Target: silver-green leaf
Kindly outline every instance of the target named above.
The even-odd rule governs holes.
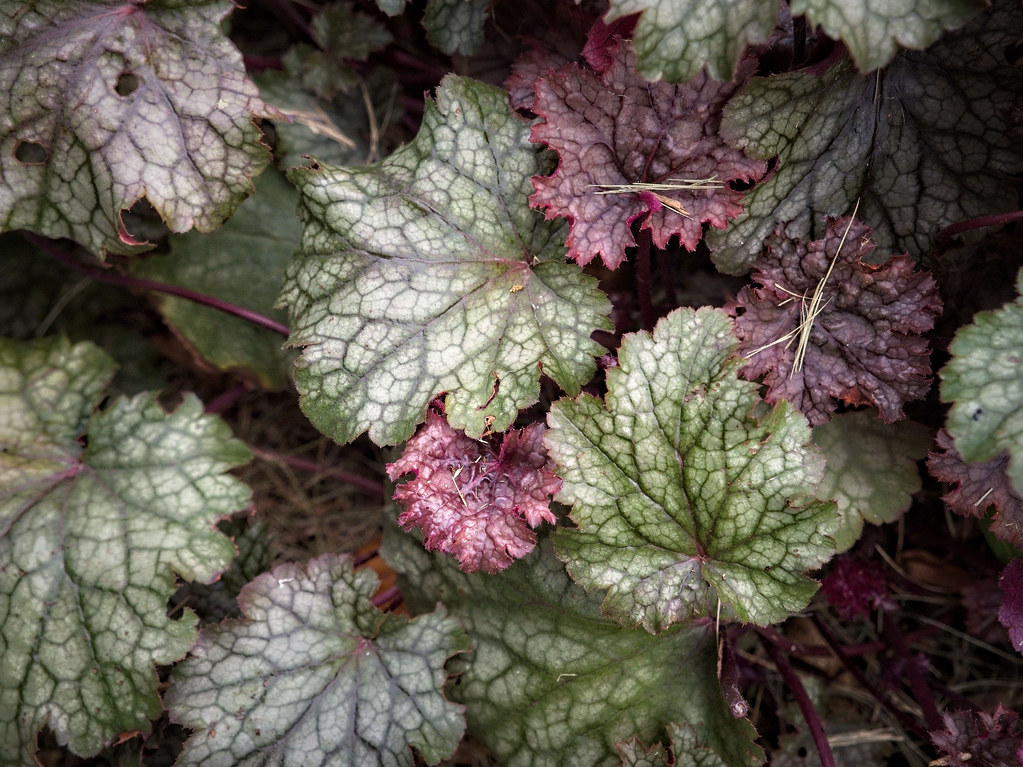
[[[559,528],[554,541],[571,577],[586,589],[608,589],[602,612],[628,625],[640,624],[653,633],[695,616],[715,615],[720,604],[726,615],[762,625],[782,619],[805,606],[818,586],[804,571],[820,566],[834,551],[830,534],[838,523],[834,504],[813,498],[824,469],[823,457],[811,444],[807,421],[784,401],[758,418],[757,385],[736,377],[743,361],[734,355],[737,344],[729,318],[720,309],[677,309],[659,322],[653,332],[625,336],[619,355],[620,367],[608,370],[605,402],[588,395],[555,403],[549,415],[548,449],[565,484],[556,499],[572,504],[576,528]]]
[[[510,111],[504,91],[470,80],[448,75],[427,107],[418,137],[378,165],[362,168],[319,167],[294,169],[288,175],[299,190],[305,226],[301,248],[287,271],[281,301],[290,307],[291,344],[305,348],[295,371],[304,411],[321,431],[343,443],[366,431],[377,444],[394,444],[410,437],[432,397],[447,391],[446,414],[451,425],[475,436],[508,428],[519,409],[537,401],[541,371],[574,395],[595,371],[594,357],[603,350],[589,336],[595,329],[608,329],[609,304],[594,280],[564,261],[564,226],[546,221],[529,207],[530,176],[549,170],[549,156],[529,142],[529,126]]]
[[[267,113],[254,86],[246,76],[240,53],[222,31],[221,22],[233,6],[224,0],[77,3],[60,0],[0,1],[0,230],[24,228],[52,237],[70,237],[97,254],[135,252],[140,245],[126,229],[120,214],[145,196],[173,231],[211,230],[220,225],[251,191],[251,180],[271,159],[253,118]]]
[[[196,616],[189,610],[177,621],[167,617],[167,603],[176,589],[175,576],[210,583],[235,556],[231,541],[215,529],[216,520],[247,506],[250,490],[224,472],[248,460],[249,452],[218,419],[203,414],[202,404],[192,396],[168,414],[150,393],[116,401],[95,413],[113,369],[112,361],[92,344],[73,345],[51,338],[25,345],[0,341],[0,657],[0,766],[32,764],[37,731],[45,725],[76,754],[93,755],[120,732],[146,731],[161,711],[155,665],[175,662],[186,654],[196,637]]]
[[[309,767],[394,767],[414,765],[413,745],[431,765],[452,755],[465,729],[462,707],[445,700],[442,690],[447,674],[443,667],[450,656],[468,649],[467,636],[442,606],[412,621],[380,612],[370,601],[379,581],[371,570],[353,571],[349,557],[326,554],[304,565],[283,564],[244,586],[238,598],[244,617],[205,629],[190,657],[175,669],[166,701],[174,720],[196,729],[176,764],[182,767],[225,765],[236,767],[276,764]]]

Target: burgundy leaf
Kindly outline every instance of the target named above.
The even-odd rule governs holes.
[[[950,436],[944,428],[937,433],[936,441],[938,450],[928,454],[928,469],[933,477],[954,486],[941,497],[950,509],[963,516],[982,517],[991,505],[995,509],[990,529],[996,537],[1018,546],[1023,544],[1023,500],[1012,485],[1007,473],[1009,458],[1007,450],[987,462],[975,463],[966,463],[956,449]]]
[[[821,592],[827,601],[843,619],[848,620],[859,617],[867,617],[875,610],[891,610],[895,608],[895,601],[891,595],[887,578],[880,566],[873,562],[846,556],[838,559],[829,574],[822,582]]]
[[[1008,629],[1010,641],[1017,651],[1023,653],[1023,557],[1017,557],[1006,566],[999,580],[999,585],[1002,592],[1002,602],[998,614],[999,622]]]
[[[473,440],[449,426],[443,416],[430,410],[425,425],[408,442],[401,459],[386,466],[392,480],[410,472],[415,476],[397,487],[393,498],[405,509],[397,521],[406,531],[416,527],[423,529],[425,548],[453,554],[464,571],[497,572],[529,553],[536,543],[535,529],[543,520],[554,524],[556,519],[549,507],[550,497],[560,489],[562,481],[551,472],[543,437],[546,427],[537,423],[522,430],[508,430],[497,450],[486,441]]]
[[[806,243],[786,238],[782,226],[768,239],[751,276],[758,286],[746,286],[726,308],[736,319],[736,331],[741,341],[739,352],[750,361],[741,372],[750,381],[762,376],[769,388],[766,401],[788,400],[816,426],[829,421],[839,401],[852,405],[874,403],[882,420],[889,423],[904,417],[903,403],[925,396],[931,382],[928,342],[921,334],[931,329],[941,306],[936,283],[928,273],[915,271],[912,259],[906,254],[892,256],[884,265],[867,264],[862,260],[874,250],[870,227],[848,218],[829,220],[825,238]],[[796,358],[799,348],[805,348],[802,359]],[[813,299],[823,281],[817,303]]]
[[[532,141],[545,143],[560,155],[560,164],[552,176],[532,178],[536,191],[529,200],[534,207],[544,209],[547,217],[569,218],[568,255],[582,265],[599,255],[609,268],[616,268],[625,257],[625,249],[635,243],[630,227],[633,221],[642,218],[642,227],[650,229],[656,246],[664,248],[675,234],[686,249],[693,250],[702,237],[704,221],[720,228],[742,211],[741,193],[730,188],[729,181],[758,179],[765,173],[766,164],[728,146],[718,135],[722,106],[756,67],[752,58],[740,63],[735,83],[721,83],[702,74],[685,84],[649,83],[635,72],[635,54],[629,41],[620,41],[616,47],[597,46],[591,55],[599,61],[596,50],[607,50],[614,55],[601,75],[575,64],[568,64],[536,80],[534,110],[543,120],[532,127]],[[711,180],[704,188],[684,188],[684,183]],[[637,189],[636,184],[656,185]]]
[[[594,17],[587,11],[574,5],[559,4],[552,5],[553,17],[541,36],[525,38],[525,50],[512,65],[512,72],[502,85],[509,93],[512,106],[516,109],[531,109],[534,100],[533,83],[542,75],[569,62],[577,59],[587,38],[587,31],[594,23]],[[606,25],[598,21],[599,25],[606,29]]]
[[[999,705],[992,716],[984,712],[958,711],[942,714],[946,730],[931,732],[932,743],[946,755],[932,764],[950,767],[1009,767],[1021,765],[1019,754],[1021,746],[1021,727],[1016,713]]]

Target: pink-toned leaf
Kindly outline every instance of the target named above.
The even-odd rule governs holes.
[[[543,520],[554,524],[556,519],[549,506],[550,496],[560,490],[562,481],[551,472],[543,437],[546,428],[540,423],[506,433],[499,447],[482,440],[474,440],[451,428],[440,414],[429,411],[425,425],[408,442],[401,458],[386,467],[392,480],[410,472],[415,476],[397,487],[393,498],[405,509],[397,521],[406,531],[416,527],[423,529],[425,548],[453,554],[464,571],[498,572],[532,551],[536,542],[535,529]]]
[[[1023,500],[1012,485],[1007,473],[1009,458],[1008,452],[1004,451],[989,461],[974,463],[964,461],[946,430],[941,428],[936,437],[937,450],[928,454],[928,469],[933,477],[954,486],[941,497],[948,507],[962,516],[982,517],[990,506],[995,508],[990,530],[996,537],[1018,546],[1023,544]]]
[[[721,228],[742,211],[741,193],[731,189],[728,182],[754,180],[764,175],[766,164],[728,146],[718,135],[722,106],[756,67],[753,59],[741,62],[735,83],[723,83],[701,74],[686,84],[649,83],[635,72],[635,55],[629,41],[620,41],[606,70],[600,74],[571,63],[540,78],[533,86],[537,97],[532,110],[544,119],[533,127],[531,140],[548,144],[561,158],[554,175],[533,177],[534,192],[529,201],[549,218],[564,217],[570,220],[569,256],[582,265],[599,256],[609,268],[616,268],[625,257],[625,249],[635,244],[631,229],[632,222],[642,218],[642,227],[650,230],[655,244],[664,248],[675,234],[685,248],[692,250],[703,236],[703,222]],[[716,187],[699,189],[678,188],[607,193],[611,186],[641,183],[679,186],[681,182],[714,178]]]
[[[1017,651],[1023,653],[1023,557],[1018,557],[1010,562],[1005,568],[999,580],[999,586],[1002,592],[1002,601],[998,614],[999,622],[1008,629],[1010,641]]]
[[[903,403],[925,396],[931,382],[928,342],[921,334],[930,330],[942,306],[935,280],[926,272],[916,271],[909,255],[894,255],[882,266],[862,261],[875,249],[869,226],[845,218],[829,221],[825,238],[805,243],[785,237],[782,226],[767,240],[751,277],[758,285],[745,287],[726,308],[736,319],[736,332],[741,340],[740,353],[749,360],[741,374],[750,381],[762,376],[769,389],[766,401],[788,400],[816,426],[829,421],[839,401],[852,405],[872,403],[878,408],[881,419],[889,423],[904,417]],[[795,365],[803,318],[812,314],[812,298],[818,286],[826,278],[810,330],[801,367]]]
[[[931,732],[932,743],[944,753],[944,758],[932,763],[955,767],[1013,767],[1021,764],[1018,753],[1021,747],[1023,730],[1015,712],[998,706],[992,715],[982,711],[958,711],[942,714],[946,730]]]

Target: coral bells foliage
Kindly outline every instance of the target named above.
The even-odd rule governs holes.
[[[397,487],[394,498],[404,509],[397,522],[406,530],[421,527],[426,548],[455,555],[463,571],[497,572],[531,552],[537,540],[533,529],[543,521],[555,523],[556,519],[549,507],[550,497],[561,489],[562,481],[552,473],[543,439],[546,428],[540,424],[507,431],[497,449],[485,440],[474,440],[449,426],[442,415],[429,411],[425,425],[408,442],[401,458],[386,467],[392,481],[409,472],[415,476]]]
[[[936,283],[929,273],[916,271],[909,255],[894,255],[883,266],[863,262],[875,248],[870,227],[849,218],[829,220],[825,237],[806,243],[785,237],[782,226],[767,240],[752,275],[757,287],[746,286],[726,308],[736,318],[735,327],[741,342],[739,352],[750,361],[740,373],[749,381],[764,376],[768,403],[787,399],[816,426],[828,422],[839,402],[851,405],[874,404],[886,424],[904,417],[903,403],[925,396],[931,383],[928,341],[921,335],[930,330],[942,306]]]
[[[584,54],[607,67],[597,73],[572,62],[539,78],[533,86],[536,97],[532,110],[543,119],[532,128],[532,141],[545,143],[559,155],[559,166],[551,177],[534,176],[531,205],[544,209],[547,218],[569,218],[568,256],[583,265],[599,255],[607,267],[616,268],[625,258],[625,248],[636,244],[630,228],[635,220],[642,219],[641,228],[650,230],[654,244],[663,249],[676,234],[684,247],[692,251],[703,236],[703,222],[722,228],[742,211],[741,194],[728,186],[730,181],[760,179],[767,165],[726,144],[718,134],[724,104],[756,69],[753,59],[742,61],[731,84],[715,80],[702,73],[687,83],[646,82],[635,70],[635,55],[630,42],[615,38],[605,48],[589,47]]]

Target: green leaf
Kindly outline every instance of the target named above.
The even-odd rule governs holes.
[[[817,427],[813,431],[814,440],[824,452],[827,462],[824,477],[817,491],[817,497],[835,499],[840,517],[839,529],[834,533],[837,553],[847,550],[859,539],[865,521],[876,525],[895,521],[910,507],[913,494],[921,488],[921,481],[916,462],[925,457],[932,441],[931,431],[922,425],[907,421],[890,424],[881,423],[875,411],[857,411],[836,415],[831,422]]]
[[[251,178],[265,167],[270,158],[252,117],[265,113],[254,86],[246,77],[240,54],[223,33],[220,23],[233,6],[225,0],[68,3],[60,0],[0,1],[0,229],[25,228],[48,236],[73,238],[96,254],[135,252],[139,244],[125,229],[120,214],[145,196],[173,231],[209,231],[219,226],[251,191]]]
[[[204,415],[201,403],[191,395],[172,413],[165,412],[152,394],[114,401],[107,409],[93,413],[114,370],[110,359],[90,343],[75,345],[52,338],[26,345],[0,341],[0,656],[0,742],[5,743],[0,765],[31,764],[37,730],[46,725],[78,755],[96,754],[108,739],[128,730],[148,731],[150,721],[161,713],[155,665],[171,663],[184,656],[196,638],[196,617],[189,611],[178,621],[165,617],[177,574],[188,580],[212,581],[234,556],[233,544],[213,528],[216,520],[247,505],[249,489],[223,472],[248,460],[249,452],[218,419]]]
[[[483,25],[490,10],[491,0],[428,0],[422,22],[427,34],[427,40],[445,53],[471,55],[477,52],[483,44],[484,38]]]
[[[170,237],[170,254],[134,260],[131,271],[138,277],[188,288],[283,322],[286,317],[273,309],[282,284],[284,272],[301,238],[301,224],[294,212],[297,206],[297,195],[281,173],[271,169],[256,181],[256,194],[246,200],[224,226],[211,234],[187,233]],[[201,356],[218,369],[236,371],[255,380],[258,385],[270,389],[283,389],[288,387],[292,356],[282,351],[283,339],[280,334],[238,317],[180,298],[160,294],[158,303],[165,319]]]
[[[657,0],[611,0],[610,9],[604,18],[607,22],[635,13],[641,13],[634,34],[633,45],[638,55],[637,69],[647,80],[689,81],[706,66],[709,76],[724,81],[731,80],[741,54],[748,45],[766,42],[775,25],[779,4],[778,0],[719,0],[712,2],[697,0],[675,0],[668,2]]]
[[[376,0],[378,8],[383,12],[389,16],[394,16],[403,12],[408,1],[409,0]]]
[[[953,403],[946,425],[962,458],[969,463],[991,460],[1005,449],[1010,455],[1008,474],[1017,492],[1023,492],[1023,295],[1016,300],[997,310],[977,313],[972,324],[959,329],[949,348],[951,359],[941,371],[941,400]],[[1023,294],[1023,271],[1017,277],[1017,291]]]
[[[592,279],[564,261],[564,227],[529,209],[530,176],[548,171],[550,157],[529,142],[529,126],[511,113],[503,90],[449,75],[427,106],[419,136],[378,165],[365,168],[322,167],[292,170],[288,175],[299,190],[305,227],[301,249],[288,269],[281,301],[290,307],[292,344],[306,347],[295,372],[304,410],[316,427],[339,442],[347,442],[366,430],[376,444],[393,444],[409,438],[433,396],[445,391],[448,422],[472,436],[508,428],[520,409],[538,400],[540,370],[574,395],[596,370],[593,358],[603,349],[589,338],[594,329],[608,329],[608,302]]]
[[[412,745],[432,764],[452,755],[465,728],[461,707],[447,701],[442,694],[447,658],[468,649],[468,640],[456,621],[447,617],[443,606],[412,621],[382,613],[369,601],[379,583],[371,570],[353,571],[349,557],[327,554],[305,565],[283,564],[244,587],[238,601],[245,617],[205,629],[190,657],[175,669],[166,701],[173,719],[196,730],[176,764],[180,766],[218,764],[240,767],[269,764],[334,765],[413,765]]]
[[[1003,52],[1012,49],[1023,29],[1023,12],[998,8],[943,38],[924,52],[903,51],[887,68],[868,75],[860,74],[849,60],[837,64],[824,73],[794,72],[753,79],[726,107],[721,134],[752,158],[778,158],[777,172],[746,195],[746,209],[725,231],[713,230],[707,235],[718,268],[731,273],[745,272],[754,261],[764,239],[782,222],[789,237],[807,241],[824,237],[827,216],[847,215],[860,199],[858,218],[872,225],[879,252],[908,252],[917,259],[928,253],[935,232],[943,226],[968,217],[1009,211],[1016,203],[1013,175],[1023,173],[1023,155],[1011,116],[1019,91],[1019,67],[1008,62]]]
[[[889,0],[883,4],[872,3],[867,0],[795,0],[790,4],[793,16],[804,14],[812,24],[820,26],[831,38],[843,41],[861,71],[865,72],[887,65],[898,51],[898,45],[921,50],[928,47],[946,31],[957,29],[988,6],[987,0]]]
[[[722,604],[726,614],[764,626],[805,607],[818,585],[803,572],[821,565],[834,551],[829,535],[837,524],[834,503],[817,502],[812,496],[824,470],[824,461],[810,443],[810,431],[804,418],[783,401],[759,420],[752,412],[759,402],[756,385],[736,378],[743,361],[733,354],[737,345],[729,318],[720,309],[677,309],[658,323],[652,336],[644,332],[625,336],[619,355],[620,367],[608,370],[606,402],[588,395],[555,403],[549,415],[548,448],[565,483],[557,499],[574,505],[572,516],[579,528],[559,528],[554,543],[572,578],[586,589],[609,588],[601,611],[627,625],[641,624],[652,633],[695,616],[714,616]]]
[[[571,582],[545,537],[529,556],[497,575],[463,574],[449,556],[428,554],[414,538],[387,527],[381,552],[388,563],[409,579],[401,588],[411,609],[430,609],[440,599],[467,629],[475,652],[452,663],[461,673],[449,694],[465,704],[469,731],[483,741],[504,767],[561,767],[565,765],[618,766],[616,742],[633,737],[649,742],[661,736],[668,721],[687,721],[696,727],[731,766],[760,764],[762,756],[752,741],[756,734],[747,720],[735,718],[724,699],[716,676],[716,649],[712,626],[676,627],[655,638],[643,630],[626,629],[600,615],[599,600]]]

